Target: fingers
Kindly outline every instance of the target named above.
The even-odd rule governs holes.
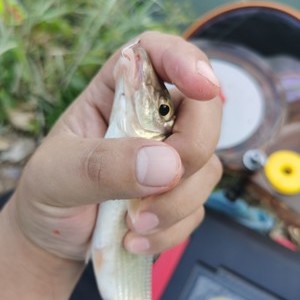
[[[173,133],[165,142],[175,148],[181,157],[185,172],[185,176],[189,176],[201,168],[208,160],[214,152],[219,138],[221,124],[222,108],[222,104],[219,98],[217,97],[209,102],[200,102],[186,99],[181,102],[177,110],[176,121],[173,129]]]
[[[168,229],[146,237],[137,234],[133,232],[127,234],[124,240],[124,245],[127,250],[133,253],[142,254],[157,254],[170,248],[178,244],[186,239],[199,225],[202,221],[204,217],[204,208],[200,206],[200,208],[187,218],[182,220],[174,225],[174,226]]]
[[[115,139],[84,139],[65,134],[47,139],[34,156],[30,162],[27,169],[29,176],[24,176],[23,180],[27,181],[26,185],[40,191],[39,200],[55,206],[64,207],[82,205],[99,202],[110,199],[127,199],[161,193],[173,187],[177,184],[182,174],[182,168],[180,158],[176,151],[171,147],[161,142],[133,138]],[[47,156],[51,152],[51,157]]]
[[[152,233],[159,230],[165,229],[171,226],[190,215],[196,210],[201,207],[220,178],[222,169],[219,161],[217,157],[213,156],[203,168],[190,177],[184,180],[177,186],[169,192],[153,197],[149,197],[142,200],[139,207],[138,215],[134,217],[134,223],[130,223],[130,228],[139,233],[144,234]],[[155,228],[151,228],[151,224],[155,224]]]
[[[208,100],[216,97],[219,93],[219,83],[211,68],[206,55],[195,46],[179,37],[156,32],[147,32],[142,34],[138,37],[141,41],[141,45],[145,48],[149,55],[156,71],[161,78],[165,81],[173,83],[178,87],[180,91],[188,97],[194,99]],[[91,83],[88,90],[89,96],[95,105],[100,108],[106,120],[108,120],[112,98],[111,96],[115,89],[115,79],[113,75],[113,71],[116,63],[120,56],[121,50],[119,50],[111,57]],[[109,97],[99,97],[106,94]]]
[[[203,217],[203,205],[214,187],[220,179],[222,171],[221,163],[216,156],[213,156],[205,166],[191,177],[184,180],[172,190],[156,197],[149,197],[141,201],[138,213],[132,220],[128,218],[128,223],[131,230],[126,237],[124,242],[126,247],[131,251],[136,252],[140,251],[144,253],[141,249],[133,249],[139,243],[132,240],[141,239],[148,242],[148,248],[145,253],[156,253],[170,247],[186,238],[199,223]]]
[[[163,80],[174,84],[189,98],[206,100],[214,98],[219,93],[219,83],[209,63],[206,55],[195,46],[180,37],[154,32],[146,32],[140,36],[142,46],[147,50],[156,70]]]
[[[221,103],[215,96],[220,92],[216,85],[199,73],[196,67],[197,63],[207,64],[207,58],[197,47],[185,41],[181,37],[152,32],[147,32],[140,36],[141,42],[148,52],[158,73],[164,80],[175,83],[180,90],[174,97],[177,108],[177,116],[173,134],[168,141],[179,153],[182,157],[187,176],[199,169],[211,155],[214,150],[219,134],[221,116]],[[114,93],[115,81],[113,77],[113,70],[120,55],[120,49],[108,61],[89,86],[65,114],[62,119],[58,124],[60,129],[62,124],[66,124],[76,135],[88,137],[102,136],[109,120]],[[203,102],[187,100],[186,96],[192,99],[207,99],[215,97],[214,101]]]

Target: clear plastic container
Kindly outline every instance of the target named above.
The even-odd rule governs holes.
[[[266,61],[259,55],[245,48],[236,45],[219,42],[197,40],[193,39],[192,42],[207,54],[211,62],[212,66],[220,81],[224,100],[224,109],[221,135],[217,149],[217,153],[223,162],[224,166],[232,170],[243,170],[245,167],[243,163],[243,157],[248,150],[257,149],[264,152],[282,127],[284,123],[286,114],[286,100],[284,96],[284,92],[280,82]]]

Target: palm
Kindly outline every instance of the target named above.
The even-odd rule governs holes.
[[[34,222],[45,227],[43,232],[49,234],[49,241],[58,240],[60,244],[56,245],[55,253],[60,252],[61,255],[78,259],[84,259],[87,253],[96,219],[98,207],[98,204],[79,205],[75,207],[64,207],[68,202],[72,202],[72,199],[47,199],[46,195],[38,195],[29,199],[39,199],[39,203],[33,203],[32,208],[38,205],[41,212],[39,215],[32,212],[32,218],[37,218]],[[47,152],[50,147],[56,147],[57,140],[66,139],[66,131],[69,138],[79,140],[83,143],[87,143],[92,140],[96,139],[100,141],[103,137],[107,127],[106,122],[101,116],[99,112],[96,108],[91,106],[86,99],[79,98],[66,112],[57,123],[41,147],[40,152]],[[49,173],[49,166],[40,163],[39,174]],[[50,168],[57,168],[57,164],[52,164]],[[88,199],[90,195],[82,195],[84,196]],[[29,167],[29,172],[33,171]],[[53,173],[57,172],[53,169]],[[67,196],[72,196],[72,193]],[[29,165],[35,165],[34,163]]]

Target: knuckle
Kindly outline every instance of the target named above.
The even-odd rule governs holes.
[[[201,224],[205,216],[205,210],[203,205],[194,213],[193,218],[194,216],[194,226],[193,230]]]
[[[210,158],[209,163],[209,167],[212,173],[215,175],[216,181],[219,181],[221,179],[223,172],[223,167],[221,162],[219,158],[215,154]]]
[[[197,170],[202,167],[209,158],[211,155],[210,151],[203,141],[197,140],[199,139],[194,139],[194,140],[190,142],[189,150],[190,164]]]
[[[179,45],[183,43],[187,43],[185,39],[182,37],[178,35],[174,35],[171,37],[173,37],[175,45]]]
[[[149,239],[151,246],[151,254],[159,253],[173,247],[182,242],[186,240],[191,233],[201,224],[204,218],[205,214],[205,210],[203,205],[197,209],[194,213],[185,218],[180,222],[175,223],[172,227],[168,228],[149,237]]]
[[[100,145],[98,144],[90,149],[86,156],[82,159],[82,162],[80,166],[81,170],[81,174],[86,178],[93,184],[100,185],[101,179],[102,179],[103,161],[103,152]]]
[[[179,243],[180,242],[180,238],[172,233],[171,235],[166,232],[164,232],[156,236],[151,239],[150,240],[151,250],[151,254],[157,254],[167,250],[173,247]]]
[[[184,201],[173,201],[173,204],[169,211],[169,214],[172,214],[172,218],[169,217],[169,222],[168,226],[172,225],[183,219],[186,215],[186,208],[184,205],[180,205],[177,203],[184,203]]]
[[[197,154],[201,159],[202,162],[205,161],[203,162],[207,161],[212,154],[212,150],[204,143],[203,142],[202,138],[201,141],[197,139],[195,139],[194,146],[194,150],[195,156],[197,152]]]

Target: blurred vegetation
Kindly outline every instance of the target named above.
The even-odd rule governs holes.
[[[152,0],[28,0],[0,0],[0,128],[16,123],[16,128],[36,134],[47,131],[66,107],[73,101],[111,54],[121,45],[140,32],[147,30],[157,30],[175,33],[179,33],[180,27],[188,24],[191,20],[191,10],[177,5],[171,0],[158,1]]]

